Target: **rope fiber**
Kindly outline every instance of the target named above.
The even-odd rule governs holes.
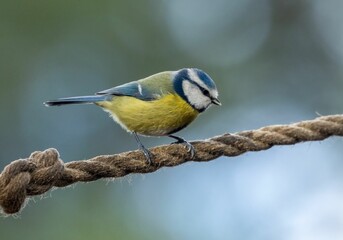
[[[203,162],[212,160],[222,156],[226,156],[230,157],[239,155],[249,151],[259,151],[268,149],[275,145],[288,145],[308,141],[315,141],[322,140],[331,136],[343,136],[343,115],[331,115],[317,118],[313,120],[299,122],[287,125],[274,125],[265,127],[255,130],[244,131],[232,134],[228,133],[205,140],[191,142],[195,149],[196,153],[193,159],[190,159],[190,154],[184,146],[180,144],[172,144],[155,147],[150,149],[153,157],[153,163],[149,165],[143,153],[137,150],[113,155],[104,155],[95,157],[88,160],[82,160],[65,163],[60,159],[58,151],[52,148],[42,151],[33,152],[27,159],[20,159],[12,162],[4,168],[0,175],[0,205],[4,213],[9,214],[13,214],[19,212],[22,208],[26,199],[31,196],[41,195],[48,191],[53,187],[64,187],[77,182],[87,182],[94,181],[101,178],[117,178],[133,173],[148,173],[153,172],[163,167],[169,167],[176,166],[189,161]]]

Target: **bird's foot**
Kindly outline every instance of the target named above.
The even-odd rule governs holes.
[[[195,149],[193,145],[184,139],[180,137],[172,135],[170,135],[168,136],[175,139],[178,140],[170,144],[180,144],[184,145],[187,149],[187,153],[188,151],[191,155],[191,159],[193,159],[195,155]]]
[[[151,165],[152,163],[152,153],[142,145],[140,145],[139,148],[143,153],[144,154],[148,164]]]
[[[139,147],[139,148],[143,153],[144,154],[148,164],[151,165],[152,163],[152,155],[150,151],[146,148],[144,146],[140,140],[136,132],[133,132],[133,134]]]

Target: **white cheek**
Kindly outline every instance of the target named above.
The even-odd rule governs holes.
[[[192,105],[197,109],[202,109],[206,108],[211,104],[211,100],[208,97],[204,96],[199,88],[193,84],[192,84],[188,81],[183,81],[182,86],[184,93],[191,105]]]

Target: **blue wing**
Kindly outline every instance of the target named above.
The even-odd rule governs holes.
[[[111,88],[97,93],[95,94],[100,95],[104,95],[125,96],[129,96],[137,98],[141,100],[149,101],[157,99],[157,95],[152,92],[148,90],[139,83],[140,82],[135,81]]]

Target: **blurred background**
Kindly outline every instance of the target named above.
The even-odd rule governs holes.
[[[45,108],[41,102],[54,98],[89,94],[166,70],[174,70],[186,67],[196,67],[204,70],[216,81],[223,106],[211,108],[186,129],[178,134],[190,140],[201,139],[224,133],[252,129],[271,124],[286,124],[319,116],[343,113],[343,1],[337,0],[258,0],[164,0],[126,1],[104,0],[100,1],[50,0],[12,1],[0,0],[0,106],[1,110],[0,141],[0,169],[14,160],[28,156],[31,152],[52,147],[57,148],[65,162],[90,158],[97,155],[119,153],[137,148],[134,138],[125,132],[96,106],[75,106],[56,108]],[[212,239],[279,239],[296,240],[343,239],[343,139],[334,137],[325,141],[273,148],[267,151],[246,154],[232,158],[223,158],[207,163],[189,163],[173,168],[165,168],[152,174],[128,176],[120,179],[99,181],[56,190],[30,200],[24,210],[16,216],[0,217],[0,238],[8,240],[17,239]],[[144,138],[143,142],[149,147],[169,143],[171,139],[159,138]]]

